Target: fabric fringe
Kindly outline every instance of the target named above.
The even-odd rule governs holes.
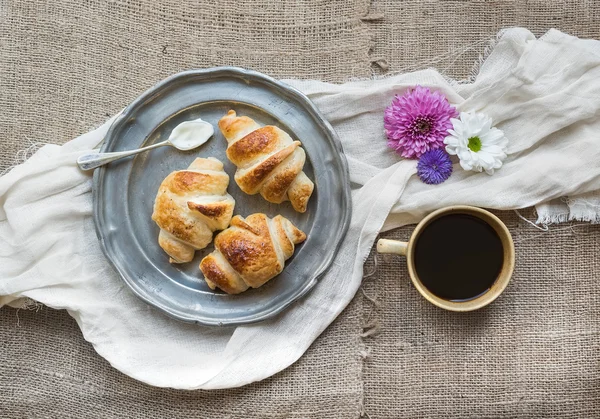
[[[31,157],[41,148],[47,144],[45,143],[31,142],[30,146],[24,149],[22,149],[16,152],[14,157],[13,164],[5,168],[4,170],[0,171],[0,176],[4,176],[17,166],[24,163]]]
[[[558,224],[573,221],[580,222],[584,222],[594,224],[600,224],[600,214],[590,209],[586,211],[580,211],[568,213],[550,214],[549,213],[543,214],[538,214],[538,218],[535,223],[541,225],[546,225]]]
[[[473,66],[470,72],[470,76],[465,80],[458,82],[460,84],[467,84],[474,83],[478,76],[483,65],[492,53],[506,32],[506,29],[501,29],[496,35],[496,36],[489,40],[488,45],[484,49],[483,53],[479,55],[478,60],[474,62]]]
[[[538,219],[536,220],[536,224],[541,225],[550,225],[554,224],[563,223],[569,221],[569,214],[565,214],[561,213],[562,214],[538,214]]]
[[[547,224],[543,223],[541,228],[538,224],[540,223],[535,223],[531,221],[522,215],[518,210],[514,210],[515,213],[519,218],[527,223],[533,227],[542,231],[547,232],[549,228]]]
[[[25,298],[20,302],[20,306],[19,309],[38,312],[40,310],[44,307],[44,304],[38,302],[30,298]]]
[[[595,193],[588,193],[574,197],[564,197],[536,206],[536,210],[538,217],[536,223],[544,225],[557,224],[575,221],[576,222],[582,222],[594,224],[600,224],[600,197]]]

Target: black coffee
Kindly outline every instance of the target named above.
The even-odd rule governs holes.
[[[450,214],[439,218],[430,223],[421,233],[416,242],[414,259],[416,272],[422,284],[438,297],[453,301],[463,301],[473,299],[488,291],[498,277],[503,264],[503,248],[500,238],[492,227],[482,220],[474,216],[463,214]]]

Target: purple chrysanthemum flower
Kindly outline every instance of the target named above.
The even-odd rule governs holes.
[[[458,116],[456,109],[451,105],[443,94],[437,91],[431,92],[427,87],[418,86],[401,96],[396,96],[390,105],[385,109],[384,124],[388,140],[388,145],[405,158],[417,159],[425,152],[444,147],[443,141],[452,125],[450,119]]]
[[[422,181],[427,184],[440,184],[449,178],[453,169],[451,160],[449,154],[442,149],[434,149],[426,152],[422,154],[417,165],[417,174]]]

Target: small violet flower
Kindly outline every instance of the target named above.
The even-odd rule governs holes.
[[[450,157],[443,149],[434,149],[426,152],[422,154],[417,165],[417,173],[422,182],[428,184],[440,184],[449,178],[453,169]]]
[[[442,148],[444,144],[444,139],[448,134],[448,130],[452,128],[451,118],[458,116],[456,109],[451,105],[443,94],[437,91],[432,92],[427,88],[417,85],[414,89],[407,91],[404,95],[395,97],[390,105],[386,108],[384,116],[384,124],[389,146],[402,156],[411,159],[417,159],[427,151]]]

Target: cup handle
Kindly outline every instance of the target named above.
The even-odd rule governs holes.
[[[379,239],[377,243],[377,252],[380,253],[397,254],[402,256],[406,256],[407,251],[408,247],[408,243],[400,241],[384,239]]]

